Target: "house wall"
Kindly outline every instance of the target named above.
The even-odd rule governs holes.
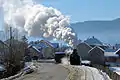
[[[38,52],[36,51],[32,48],[30,48],[30,55],[31,57],[36,56],[38,56]]]
[[[104,51],[100,49],[97,47],[95,48],[90,51],[89,52],[88,57],[92,64],[104,64],[105,60],[104,55]]]
[[[118,58],[117,58],[116,62],[119,63],[120,63],[120,57]]]
[[[105,62],[109,62],[116,63],[120,63],[120,58],[118,57],[105,57]]]
[[[92,47],[91,47],[85,43],[80,43],[77,47],[78,55],[81,56],[82,60],[87,60],[88,58],[88,51],[92,49]]]
[[[105,57],[105,62],[116,62],[117,59],[114,57]]]
[[[45,49],[44,47],[42,51],[44,58],[54,58],[54,52],[55,54],[54,49],[55,48],[47,47]]]

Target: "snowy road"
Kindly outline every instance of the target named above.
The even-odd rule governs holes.
[[[38,71],[24,76],[21,78],[15,80],[65,80],[68,74],[68,70],[63,67],[64,66],[57,65],[53,63],[42,63],[40,64],[41,66]]]
[[[75,66],[67,65],[65,66],[52,63],[39,63],[40,68],[38,68],[38,70],[33,73],[29,74],[26,75],[18,79],[15,80],[111,80],[108,78],[109,77],[103,74],[95,68],[88,67],[84,66]]]

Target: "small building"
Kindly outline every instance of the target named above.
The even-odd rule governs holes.
[[[91,49],[88,53],[88,58],[91,62],[91,64],[99,64],[104,65],[105,61],[104,54],[104,50],[101,48],[97,46],[95,46],[95,47]]]
[[[81,44],[77,45],[77,50],[80,57],[81,55],[82,60],[87,60],[88,58],[88,51],[92,49],[93,48],[86,43],[79,43]]]

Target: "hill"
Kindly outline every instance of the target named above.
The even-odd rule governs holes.
[[[120,35],[119,36],[120,32],[120,18],[113,20],[106,21],[108,20],[104,21],[98,21],[100,20],[96,21],[88,21],[82,22],[72,23],[71,26],[77,34],[80,39],[85,39],[89,37],[94,36],[101,40],[106,42],[107,43],[120,43],[120,37],[119,39]]]

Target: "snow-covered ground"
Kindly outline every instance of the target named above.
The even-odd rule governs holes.
[[[62,64],[65,68],[69,70],[69,73],[67,78],[65,79],[68,80],[111,80],[107,74],[95,68],[86,66],[76,66],[70,65],[69,60],[67,58],[63,58],[62,60]],[[84,61],[87,62],[88,64],[88,61]]]
[[[64,66],[68,69],[69,69],[70,72],[67,78],[65,79],[68,80],[111,80],[107,74],[103,73],[103,72],[98,70],[98,69],[90,67],[84,66],[75,66],[68,65]]]
[[[28,74],[16,79],[17,80],[111,80],[108,75],[99,70],[95,68],[84,66],[74,66],[69,64],[67,59],[65,57],[62,61],[64,62],[61,64],[48,63],[44,62],[43,63],[37,62],[31,63],[27,63],[28,65],[35,66],[30,68],[33,68],[35,71],[36,69],[36,71],[30,74]]]

